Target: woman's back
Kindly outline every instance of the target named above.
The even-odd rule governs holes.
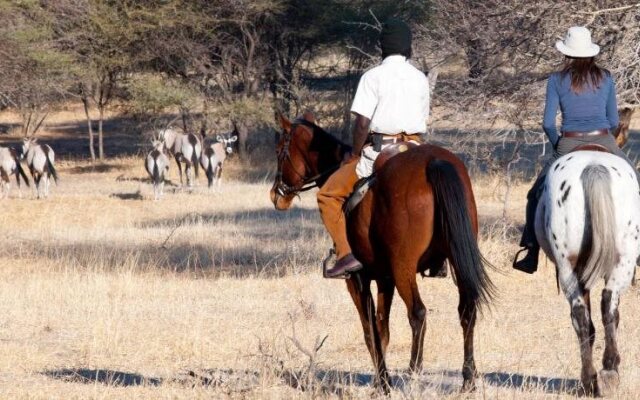
[[[549,78],[556,89],[562,114],[562,131],[590,131],[598,129],[611,129],[618,125],[617,111],[615,107],[615,89],[612,77],[608,72],[604,72],[602,79],[597,88],[591,83],[587,83],[581,92],[577,93],[572,88],[572,80],[571,73],[557,72]],[[613,109],[609,111],[608,104],[613,99]]]

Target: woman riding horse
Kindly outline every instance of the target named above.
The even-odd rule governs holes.
[[[597,65],[594,58],[600,51],[599,46],[591,42],[591,32],[586,27],[570,27],[564,40],[556,43],[556,49],[566,56],[566,62],[562,70],[554,73],[548,78],[543,123],[543,128],[554,148],[553,156],[548,160],[527,196],[526,221],[520,245],[524,248],[517,253],[512,268],[531,274],[537,270],[538,258],[540,247],[536,238],[534,225],[536,210],[548,170],[555,160],[583,145],[598,145],[605,148],[610,152],[624,159],[635,168],[633,164],[617,145],[611,131],[618,127],[619,119],[617,108],[615,85],[611,73]],[[562,112],[561,136],[557,135],[556,116],[559,106]],[[518,254],[527,250],[525,257],[518,261]]]
[[[368,177],[372,173],[374,161],[385,146],[402,141],[420,141],[420,135],[426,131],[426,122],[429,112],[429,86],[427,77],[407,61],[411,55],[411,33],[409,27],[401,20],[391,19],[385,22],[380,38],[383,60],[380,65],[366,72],[360,80],[351,110],[357,116],[353,134],[353,153],[322,187],[317,196],[319,206],[323,222],[334,242],[337,258],[335,265],[326,271],[325,276],[332,278],[339,277],[362,268],[361,262],[354,257],[347,238],[346,219],[342,211],[345,200],[351,193],[358,179]]]

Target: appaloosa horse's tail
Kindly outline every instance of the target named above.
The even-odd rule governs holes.
[[[587,165],[581,175],[585,199],[585,235],[581,252],[590,252],[586,254],[580,254],[579,261],[588,256],[585,261],[578,266],[578,277],[587,289],[591,288],[597,280],[609,275],[616,264],[618,255],[616,250],[615,237],[616,222],[614,212],[614,203],[611,193],[611,177],[607,168],[597,164]]]
[[[460,289],[469,296],[469,300],[476,306],[487,305],[493,296],[494,287],[484,268],[484,262],[478,246],[471,219],[469,213],[464,184],[453,164],[447,161],[437,159],[430,162],[427,168],[427,178],[433,189],[435,201],[435,224],[441,226],[444,237],[444,242],[448,244],[449,257],[455,272],[454,276]]]

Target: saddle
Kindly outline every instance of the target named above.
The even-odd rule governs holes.
[[[569,152],[584,151],[595,151],[600,152],[611,153],[611,151],[603,145],[591,143],[589,143],[578,146]]]
[[[374,162],[373,173],[368,177],[362,178],[355,183],[354,189],[343,205],[343,211],[347,217],[362,200],[370,188],[375,184],[377,172],[385,165],[387,161],[396,155],[406,151],[411,148],[419,146],[419,144],[414,142],[400,142],[389,146],[382,150]]]

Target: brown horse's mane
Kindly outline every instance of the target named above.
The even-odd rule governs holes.
[[[296,119],[293,123],[293,125],[301,125],[311,129],[313,136],[309,149],[309,151],[318,152],[322,154],[328,150],[331,151],[337,146],[339,146],[341,150],[341,155],[352,150],[352,147],[346,144],[314,123],[304,119]],[[294,132],[296,128],[292,127],[292,132]]]

